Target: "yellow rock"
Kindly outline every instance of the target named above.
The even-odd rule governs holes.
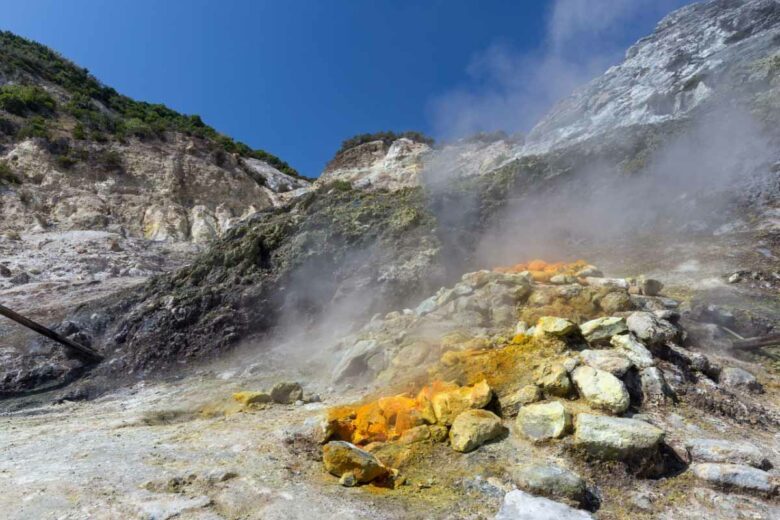
[[[243,405],[246,406],[257,404],[269,403],[272,401],[270,395],[263,392],[243,391],[232,394],[232,398]]]
[[[472,386],[457,388],[450,391],[444,391],[436,393],[432,396],[431,403],[437,422],[441,424],[451,425],[457,416],[461,413],[469,409],[477,409],[485,407],[490,401],[492,396],[492,391],[486,381],[484,380]]]

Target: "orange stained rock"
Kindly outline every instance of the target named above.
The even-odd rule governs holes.
[[[404,394],[386,397],[365,403],[332,408],[328,414],[329,438],[347,441],[364,446],[372,442],[384,442],[397,440],[405,431],[423,425],[437,423],[437,415],[434,410],[434,403],[441,401],[441,396],[452,395],[462,400],[471,392],[485,393],[485,389],[475,384],[473,388],[460,387],[456,384],[437,380],[424,387],[415,397]],[[485,382],[481,382],[485,387],[489,390]]]
[[[578,271],[588,265],[584,260],[577,260],[571,263],[559,262],[548,262],[538,259],[524,263],[520,263],[510,266],[495,267],[494,271],[504,273],[518,273],[526,271],[530,272],[534,280],[538,282],[548,282],[552,276],[559,274],[566,274],[573,275]]]

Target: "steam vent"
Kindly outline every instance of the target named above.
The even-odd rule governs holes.
[[[0,46],[0,520],[397,520],[683,520],[780,520],[780,0],[472,2],[330,2],[190,2],[171,0],[150,12],[150,2],[78,2],[63,9],[41,0],[5,6]],[[201,111],[204,116],[181,113],[161,103]],[[118,83],[105,85],[84,67]],[[126,97],[122,88],[155,103]],[[85,59],[76,65],[58,51]],[[52,50],[32,39],[63,45]]]

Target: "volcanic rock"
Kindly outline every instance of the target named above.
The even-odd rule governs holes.
[[[555,438],[559,438],[565,435],[570,430],[571,424],[571,416],[560,402],[555,401],[553,402],[532,404],[522,407],[518,413],[516,422],[519,432],[528,438],[535,441],[542,441]]]
[[[568,371],[564,365],[560,363],[556,363],[549,365],[545,365],[538,369],[536,375],[536,384],[540,386],[547,395],[562,397],[567,397],[571,392],[572,386]]]
[[[640,292],[640,294],[650,296],[656,296],[660,293],[664,286],[664,284],[658,280],[647,278],[640,276],[636,282]]]
[[[617,414],[624,412],[630,404],[630,397],[623,383],[611,373],[586,366],[579,366],[572,372],[572,379],[580,395],[592,406]]]
[[[276,403],[283,404],[292,404],[296,401],[303,399],[303,390],[299,383],[291,382],[280,382],[273,387],[270,392],[271,399]]]
[[[467,410],[458,415],[452,424],[449,434],[450,444],[453,449],[460,452],[467,452],[472,451],[486,442],[491,440],[501,435],[504,430],[500,418],[491,412],[479,409]]]
[[[594,277],[586,277],[585,280],[588,285],[595,287],[603,287],[615,289],[623,289],[627,290],[629,288],[629,284],[627,280],[620,278],[608,278]]]
[[[632,313],[626,320],[627,328],[640,340],[650,346],[658,345],[675,339],[679,332],[674,325],[665,320],[659,319],[653,312],[640,311]]]
[[[638,377],[639,379],[639,391],[640,395],[639,399],[642,405],[659,405],[674,394],[667,384],[662,372],[658,367],[649,367],[639,371]]]
[[[620,378],[634,365],[626,356],[619,352],[614,350],[584,350],[579,353],[583,363],[595,369],[606,371],[619,378]]]
[[[611,315],[616,313],[630,310],[634,308],[630,295],[624,290],[615,290],[604,295],[599,301],[599,305],[604,312]]]
[[[624,318],[620,317],[601,317],[584,323],[579,327],[586,340],[592,345],[607,344],[613,336],[623,334],[628,331]]]
[[[694,438],[686,441],[685,446],[694,462],[711,463],[720,463],[745,464],[761,469],[766,469],[772,466],[763,451],[754,445],[743,441],[732,441],[720,439],[708,439]]]
[[[466,410],[483,408],[489,403],[492,397],[492,391],[487,383],[484,380],[470,387],[462,387],[447,391],[442,391],[434,394],[431,400],[431,403],[436,420],[440,424],[451,425],[457,416]]]
[[[562,318],[551,316],[543,316],[536,322],[534,335],[539,338],[549,337],[562,338],[571,335],[579,329],[576,324],[568,320]]]
[[[246,391],[234,393],[231,398],[245,406],[249,405],[268,403],[272,402],[274,398],[269,394],[264,392]]]
[[[552,464],[527,463],[510,469],[510,474],[513,482],[518,488],[531,493],[551,498],[563,498],[579,503],[584,502],[587,490],[586,483],[580,476],[565,468]]]
[[[751,373],[738,367],[727,367],[722,369],[718,382],[723,386],[736,389],[747,390],[753,392],[762,392],[762,387]]]
[[[323,446],[323,463],[327,471],[336,476],[341,477],[345,474],[352,474],[357,483],[367,483],[390,474],[387,468],[372,454],[359,448],[352,444],[344,441],[331,441]]]
[[[603,272],[596,267],[592,265],[588,265],[575,273],[575,277],[580,278],[586,278],[590,277],[597,278],[603,277]]]
[[[613,336],[610,341],[611,345],[621,354],[628,358],[637,368],[641,369],[653,366],[656,364],[650,351],[631,334],[621,335]]]
[[[589,513],[573,508],[562,503],[545,498],[535,496],[520,490],[513,490],[506,494],[500,510],[494,520],[588,520],[593,518]]]
[[[664,431],[646,422],[633,419],[591,415],[593,414],[578,414],[574,423],[575,430],[574,445],[583,449],[592,456],[606,460],[626,460],[647,457],[655,454],[664,438]]]
[[[730,488],[761,493],[771,495],[777,491],[778,485],[776,479],[767,472],[746,465],[719,463],[698,463],[691,466],[692,473],[698,478],[719,487]]]

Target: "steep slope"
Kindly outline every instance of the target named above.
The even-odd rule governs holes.
[[[0,232],[91,229],[117,231],[154,240],[205,242],[221,234],[241,217],[258,210],[283,203],[287,197],[279,195],[308,186],[308,181],[280,159],[263,151],[250,148],[214,131],[196,116],[186,116],[160,105],[136,102],[99,83],[89,73],[42,46],[5,32],[0,33],[0,145],[0,187],[2,191]]]

